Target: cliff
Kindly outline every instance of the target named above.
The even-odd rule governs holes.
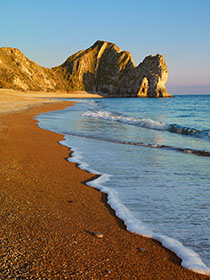
[[[42,67],[25,57],[21,51],[17,49],[13,48],[0,48],[0,87],[5,88],[9,88],[27,90],[53,90],[56,85],[56,80],[54,77],[53,71],[49,69]]]
[[[130,52],[121,51],[119,47],[112,43],[101,41],[97,41],[95,44],[86,50],[80,51],[71,56],[61,65],[50,69],[42,67],[25,57],[18,49],[8,48],[0,48],[0,87],[28,90],[42,90],[46,91],[61,90],[69,91],[72,90],[84,90],[98,93],[106,96],[119,97],[123,96],[128,97],[170,97],[165,87],[168,75],[167,67],[164,60],[163,56],[159,54],[155,56],[148,56],[136,68]]]

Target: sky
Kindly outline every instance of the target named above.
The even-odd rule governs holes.
[[[137,66],[147,55],[160,53],[164,56],[168,69],[169,74],[168,81],[166,85],[169,92],[173,94],[180,93],[210,93],[210,0],[72,0],[0,0],[0,47],[14,47],[19,49],[29,58],[42,66],[51,67],[59,65],[65,61],[67,57],[80,50],[88,48],[98,40],[113,42],[123,50],[130,51]]]

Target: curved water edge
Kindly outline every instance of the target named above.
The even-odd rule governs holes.
[[[210,275],[210,269],[203,263],[198,254],[191,249],[186,247],[180,242],[177,240],[164,235],[154,233],[150,230],[140,221],[134,217],[130,211],[122,204],[118,197],[117,193],[112,189],[103,186],[103,183],[109,180],[111,176],[110,174],[101,174],[96,170],[89,168],[88,164],[82,161],[82,155],[79,150],[75,149],[73,150],[68,144],[64,134],[64,140],[59,142],[59,144],[66,146],[72,151],[71,155],[68,159],[69,163],[70,162],[76,163],[79,168],[85,170],[90,173],[95,174],[100,176],[93,180],[86,183],[87,185],[95,188],[99,190],[104,193],[106,193],[108,197],[107,202],[111,208],[115,210],[116,216],[123,220],[126,226],[128,231],[138,234],[145,237],[151,238],[158,241],[166,248],[170,250],[176,254],[182,261],[181,263],[183,267],[188,269],[194,272],[199,273],[205,275]]]
[[[123,100],[77,100],[78,104],[65,110],[43,114],[38,117],[41,127],[64,135],[65,139],[62,144],[74,151],[73,156],[69,160],[78,164],[79,168],[83,169],[100,176],[87,184],[107,194],[108,204],[116,211],[116,215],[124,221],[129,231],[158,240],[167,248],[176,253],[182,260],[182,266],[199,273],[210,275],[209,269],[203,262],[209,265],[209,228],[210,218],[209,183],[210,178],[208,170],[210,149],[209,134],[209,124],[208,105],[210,101],[205,99],[203,102],[185,97],[170,104],[170,100]],[[167,129],[170,123],[181,127],[181,133],[173,133]],[[96,113],[96,117],[84,115],[86,112]],[[97,116],[100,111],[103,118]],[[187,127],[187,134],[183,131]],[[93,169],[97,168],[98,172]]]

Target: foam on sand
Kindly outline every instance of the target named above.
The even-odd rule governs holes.
[[[108,196],[108,204],[115,210],[118,217],[123,220],[126,226],[128,231],[136,233],[146,237],[152,238],[161,242],[162,245],[175,253],[182,261],[182,266],[192,271],[202,274],[206,275],[210,275],[210,269],[203,263],[198,254],[191,249],[184,246],[182,243],[175,239],[171,238],[167,236],[152,232],[151,230],[139,220],[136,219],[131,213],[121,202],[116,191],[112,189],[103,186],[104,182],[109,180],[111,175],[107,174],[100,174],[95,170],[91,169],[83,160],[82,154],[80,152],[78,148],[74,148],[72,155],[68,160],[71,162],[77,163],[79,168],[86,170],[91,173],[101,175],[94,180],[87,183],[88,186],[91,186],[107,194]],[[69,147],[68,140],[64,138],[65,140],[59,143],[63,145]]]

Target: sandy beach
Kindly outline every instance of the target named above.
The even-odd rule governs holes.
[[[85,183],[96,176],[80,169],[76,165],[66,160],[72,152],[57,142],[63,139],[61,135],[44,130],[38,127],[34,117],[43,112],[61,109],[74,104],[68,101],[59,101],[52,98],[59,97],[73,98],[70,94],[50,93],[24,93],[7,90],[0,90],[0,173],[0,258],[0,279],[141,279],[145,280],[172,279],[185,280],[196,279],[210,279],[210,277],[198,274],[181,267],[181,261],[177,256],[162,246],[157,241],[134,234],[127,231],[122,221],[116,217],[114,212],[107,204],[106,195],[86,185]],[[92,98],[98,96],[82,93],[77,97],[84,98]],[[97,236],[96,232],[101,233],[103,237]]]
[[[34,107],[41,104],[54,102],[58,103],[58,100],[54,100],[57,98],[101,98],[101,96],[97,94],[89,93],[88,93],[84,91],[80,91],[68,93],[58,92],[42,92],[28,91],[22,92],[24,91],[18,91],[10,89],[0,89],[0,114],[8,113],[13,112],[17,112],[30,108]]]

